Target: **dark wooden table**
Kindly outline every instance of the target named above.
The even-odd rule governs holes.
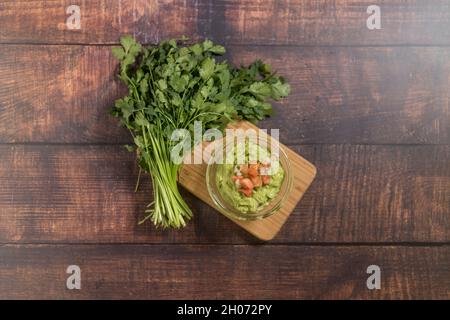
[[[351,1],[347,0],[195,1],[97,1],[9,1],[1,0],[0,13],[0,298],[253,298],[341,298],[450,299],[450,1],[434,0]],[[137,225],[137,219],[150,198],[151,186],[147,179],[142,192],[133,193],[137,172],[134,157],[121,146],[131,140],[107,112],[115,100],[126,92],[115,78],[116,62],[110,52],[122,34],[131,34],[146,44],[185,34],[195,40],[207,37],[227,46],[229,61],[243,65],[258,57],[268,61],[293,85],[290,98],[276,105],[276,116],[259,124],[265,128],[281,128],[281,141],[318,166],[317,178],[276,239],[263,244],[188,193],[184,193],[196,216],[185,230],[156,230],[151,224]],[[66,289],[66,267],[77,264],[81,269],[81,290]],[[366,25],[368,5],[377,4],[381,7],[381,30],[369,30]],[[366,286],[368,265],[378,265],[381,270],[381,290],[369,290]],[[73,4],[81,6],[80,30],[68,30],[66,8]]]

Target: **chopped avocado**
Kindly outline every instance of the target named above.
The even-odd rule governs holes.
[[[260,155],[265,154],[265,159],[270,158],[270,154],[264,149],[254,144],[247,144],[244,161],[246,162],[242,168],[239,163],[238,165],[236,156],[233,164],[218,164],[216,180],[217,186],[219,191],[225,200],[229,202],[234,208],[243,213],[249,213],[256,212],[269,204],[272,199],[276,197],[280,190],[285,174],[283,169],[279,162],[270,164],[274,170],[262,180],[264,184],[258,182],[258,186],[253,187],[249,190],[246,182],[250,179],[259,179],[264,176],[247,176],[251,170],[245,169],[252,167],[249,164],[249,154],[248,150],[251,148],[257,148]],[[260,169],[258,174],[264,171]]]

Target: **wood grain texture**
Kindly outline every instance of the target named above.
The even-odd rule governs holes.
[[[188,193],[183,194],[196,215],[184,230],[156,230],[152,224],[136,225],[144,207],[152,200],[150,186],[146,178],[140,192],[134,193],[137,171],[133,154],[129,154],[122,146],[2,145],[0,151],[0,242],[5,243],[229,243],[255,243],[254,239],[214,210]],[[277,243],[388,242],[450,242],[450,168],[448,161],[450,154],[450,146],[416,146],[309,145],[289,147],[316,165],[318,172],[316,179],[273,242]]]
[[[89,43],[102,44],[118,43],[121,35],[132,34],[143,42],[157,42],[161,39],[175,37],[179,37],[183,35],[194,35],[198,24],[198,10],[193,1],[178,1],[174,0],[164,1],[129,0],[86,0],[74,1],[62,0],[28,1],[5,0],[0,3],[0,42],[7,43],[50,43],[57,44],[72,43],[85,44]],[[69,30],[66,24],[66,20],[70,15],[66,13],[66,8],[71,5],[80,5],[80,30]]]
[[[366,29],[367,7],[376,3],[369,0],[338,0],[331,2],[324,0],[224,0],[153,1],[137,0],[117,0],[111,1],[101,0],[70,2],[66,0],[36,1],[11,0],[0,3],[0,43],[88,43],[103,44],[118,43],[119,36],[126,33],[135,35],[141,42],[156,42],[164,38],[187,35],[193,38],[207,37],[235,44],[314,45],[448,45],[450,41],[450,4],[445,0],[397,0],[380,3],[382,22],[382,30],[370,30]],[[65,21],[69,15],[65,13],[65,8],[71,4],[79,4],[81,9],[81,30],[68,30]]]
[[[271,240],[276,236],[287,220],[315,178],[317,170],[314,165],[287,147],[280,143],[279,147],[288,157],[290,170],[285,177],[283,184],[288,185],[286,178],[292,179],[292,188],[287,194],[286,198],[282,205],[274,215],[261,219],[250,221],[245,221],[231,218],[229,219],[259,239],[266,241]],[[222,212],[214,203],[209,193],[206,181],[208,160],[205,159],[202,164],[193,164],[183,165],[180,171],[178,180],[179,184],[198,198],[215,209],[227,216],[227,211]],[[271,137],[258,129],[256,126],[246,121],[241,121],[235,124],[229,124],[227,128],[235,130],[253,130],[256,139],[263,137],[269,146],[278,141],[273,142]],[[210,143],[204,142],[204,143],[197,145],[189,156],[193,160],[196,156],[202,159],[204,150]],[[283,187],[281,187],[280,194],[282,194]],[[226,144],[225,139],[221,143]]]
[[[0,46],[0,142],[115,142],[120,134],[116,119],[111,116],[108,111],[113,105],[116,98],[127,93],[119,88],[119,82],[115,80],[115,72],[116,64],[110,52],[110,48],[85,47],[81,46]]]
[[[396,0],[380,2],[382,30],[366,29],[367,9],[372,0],[191,0],[179,1],[113,0],[47,1],[5,0],[0,2],[0,299],[84,298],[187,299],[215,298],[232,299],[290,298],[295,299],[450,299],[450,89],[450,2],[445,0]],[[293,90],[289,98],[276,105],[276,116],[259,124],[264,128],[281,128],[281,141],[316,165],[319,175],[272,243],[263,246],[251,236],[183,189],[182,194],[196,215],[184,230],[157,230],[150,224],[136,225],[145,207],[151,200],[151,185],[145,177],[140,192],[133,193],[137,172],[134,155],[126,152],[120,144],[130,141],[128,135],[107,112],[115,99],[127,93],[115,78],[117,64],[109,52],[123,34],[132,34],[141,42],[154,43],[166,38],[188,35],[193,41],[207,37],[228,46],[227,59],[238,65],[262,57],[290,81]],[[77,263],[82,269],[82,291],[66,291],[66,267]],[[366,268],[375,263],[382,269],[382,290],[366,290]],[[67,30],[65,8],[73,3],[81,6],[81,30]]]
[[[273,45],[330,45],[334,46],[349,45],[426,45],[449,44],[450,34],[450,4],[444,0],[421,1],[417,0],[400,0],[377,2],[366,0],[339,0],[335,1],[319,0],[260,0],[256,1],[248,0],[233,0],[216,3],[211,19],[212,23],[210,31],[215,37],[229,41],[233,43]],[[373,4],[380,6],[381,14],[381,30],[369,30],[366,25],[368,7]],[[218,14],[223,14],[224,19],[217,19]],[[220,22],[218,27],[214,22]]]
[[[9,246],[0,246],[0,283],[1,287],[0,298],[19,299],[176,299],[449,299],[450,285],[450,250],[449,246],[433,247],[344,247],[272,246],[195,246],[189,245],[167,246],[129,246],[81,246],[77,245],[67,246]],[[379,265],[382,271],[381,290],[368,290],[366,286],[366,268],[373,264]],[[65,286],[67,276],[66,267],[75,263],[81,267],[81,290],[67,290]]]
[[[228,58],[236,65],[249,63],[259,57],[272,64],[279,74],[286,76],[292,87],[292,94],[281,103],[276,104],[276,114],[259,125],[266,128],[281,128],[280,140],[286,144],[301,143],[449,144],[450,138],[449,88],[450,84],[450,48],[267,48],[263,50],[257,47],[230,47]],[[117,98],[127,93],[115,78],[116,63],[108,47],[82,46],[42,46],[2,45],[0,51],[0,142],[115,143],[129,141],[129,133],[117,126],[118,121],[109,115],[108,111]]]

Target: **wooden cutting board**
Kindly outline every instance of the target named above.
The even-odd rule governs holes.
[[[290,194],[286,201],[279,211],[271,216],[261,220],[249,221],[244,221],[233,219],[231,220],[259,239],[267,241],[273,239],[279,231],[302,197],[312,182],[316,174],[316,167],[296,153],[280,143],[280,145],[287,155],[291,165],[291,170],[293,181],[292,189]],[[206,184],[206,173],[207,163],[201,164],[184,164],[180,172],[179,179],[179,183],[185,188],[197,197],[217,210],[218,210],[209,195]],[[234,129],[252,129],[259,130],[255,125],[245,121],[228,126]],[[193,153],[202,152],[202,150],[208,143],[206,142],[194,149]],[[258,134],[264,134],[261,130]]]

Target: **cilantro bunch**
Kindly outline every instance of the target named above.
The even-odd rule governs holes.
[[[116,101],[112,112],[130,132],[135,145],[129,149],[137,152],[140,169],[150,174],[153,187],[153,200],[148,206],[145,217],[141,222],[150,218],[156,226],[180,228],[184,226],[192,216],[192,212],[179,193],[177,182],[180,165],[172,162],[170,158],[170,151],[174,144],[170,138],[175,129],[193,130],[194,121],[202,121],[202,131],[212,128],[224,129],[231,121],[243,119],[255,122],[272,114],[272,105],[266,101],[270,98],[277,100],[287,96],[291,87],[282,78],[272,73],[270,66],[258,60],[247,67],[234,68],[225,61],[217,61],[215,57],[225,54],[225,48],[208,40],[192,45],[185,45],[185,39],[165,41],[153,46],[143,47],[130,36],[125,36],[120,39],[121,47],[113,48],[113,54],[120,62],[119,77],[128,87],[128,95]]]

